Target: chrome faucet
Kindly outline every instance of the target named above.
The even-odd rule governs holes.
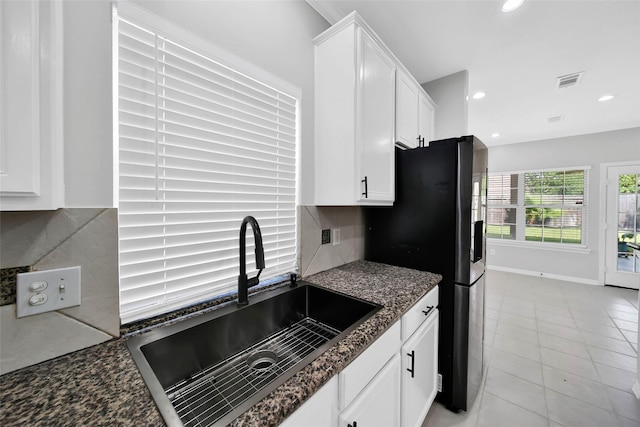
[[[237,305],[243,306],[248,304],[248,289],[258,284],[260,274],[265,267],[263,243],[260,229],[258,223],[253,216],[248,216],[243,219],[240,229],[239,247],[240,259],[240,274],[238,278],[238,298]],[[246,232],[247,224],[250,224],[253,232],[255,245],[255,261],[256,267],[259,271],[255,277],[248,279],[246,272]]]

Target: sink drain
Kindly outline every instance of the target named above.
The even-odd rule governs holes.
[[[254,371],[261,373],[270,371],[276,364],[278,360],[278,356],[274,351],[268,350],[260,350],[250,355],[247,359],[247,363],[250,368]]]

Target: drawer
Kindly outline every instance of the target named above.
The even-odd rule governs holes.
[[[424,296],[412,307],[404,314],[401,320],[402,326],[402,342],[405,342],[418,328],[427,318],[430,314],[434,313],[436,308],[438,305],[438,296],[439,288],[436,286]]]
[[[375,341],[361,354],[339,374],[339,391],[340,401],[339,410],[343,410],[367,385],[394,355],[400,350],[401,344],[401,329],[400,322],[396,322],[394,325]]]

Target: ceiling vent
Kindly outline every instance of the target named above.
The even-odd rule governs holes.
[[[557,116],[549,117],[548,120],[549,123],[552,123],[561,121],[565,118],[564,117],[563,115],[559,115]]]
[[[561,76],[556,79],[556,88],[559,89],[565,88],[577,85],[581,80],[583,76],[584,72],[580,72],[578,73],[574,73],[569,75]]]

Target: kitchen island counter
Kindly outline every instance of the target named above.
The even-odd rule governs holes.
[[[0,376],[0,419],[3,426],[44,425],[117,425],[156,426],[164,423],[126,346],[126,339],[117,339]],[[442,277],[435,274],[365,261],[358,261],[304,278],[308,282],[382,305],[382,309],[234,421],[233,426],[269,426],[279,424],[330,379],[342,370],[395,322],[424,295],[437,285]]]

